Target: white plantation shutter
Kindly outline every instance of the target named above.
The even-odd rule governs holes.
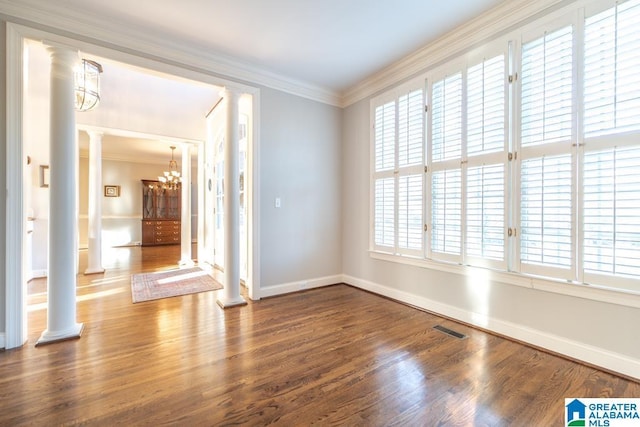
[[[585,273],[594,273],[634,277],[640,276],[640,185],[638,185],[638,169],[640,165],[640,146],[618,149],[615,148],[586,154],[584,166],[584,267]]]
[[[431,223],[430,246],[432,258],[453,261],[460,261],[462,244],[462,171],[460,162],[462,154],[463,118],[462,109],[463,85],[462,72],[457,71],[434,82],[431,88],[431,160],[432,164],[431,183]]]
[[[393,176],[393,170],[395,166],[396,148],[396,101],[391,101],[376,107],[374,119],[375,141],[375,158],[374,171],[375,181],[374,204],[374,245],[384,247],[395,247],[395,180]]]
[[[572,278],[570,269],[573,264],[572,241],[572,160],[571,154],[551,157],[541,157],[522,161],[521,204],[521,259],[523,264],[537,265],[546,267],[566,269],[565,273],[556,272],[559,277]],[[528,269],[532,272],[539,272],[535,269]]]
[[[521,143],[523,147],[547,143],[570,141],[572,134],[573,96],[573,26],[567,26],[523,45],[522,49],[521,108]]]
[[[395,147],[396,143],[395,139],[396,131],[396,102],[392,101],[376,108],[375,113],[375,171],[377,172],[394,168],[396,152]]]
[[[419,89],[402,96],[399,99],[399,109],[398,113],[399,121],[399,156],[398,163],[400,167],[415,165],[422,165],[424,160],[423,152],[424,140],[424,109],[423,90]]]
[[[505,60],[504,55],[500,55],[469,68],[467,78],[467,152],[469,156],[505,150],[505,95],[506,91]]]
[[[466,172],[466,202],[464,210],[466,216],[465,231],[465,263],[498,268],[506,268],[505,245],[505,194],[507,135],[507,110],[508,90],[506,64],[506,55],[504,52],[496,56],[485,59],[467,69],[467,127],[466,149],[467,157],[467,166],[463,170],[463,177]]]
[[[640,130],[640,53],[640,28],[640,0],[630,0],[596,15],[586,18],[585,25],[584,110],[584,132],[586,137],[622,132]]]
[[[457,158],[461,157],[462,137],[462,73],[457,73],[433,84],[432,91],[432,136],[431,141],[432,147],[432,160],[434,162]]]
[[[406,249],[410,250],[421,251],[423,244],[423,174],[399,177],[399,197],[398,220],[398,245],[400,249]]]
[[[505,252],[505,241],[504,237],[505,231],[504,221],[505,213],[505,167],[503,163],[495,165],[471,167],[467,168],[467,199],[466,212],[467,216],[466,227],[466,252],[468,256],[492,260],[503,261]]]
[[[373,227],[374,231],[373,246],[381,250],[400,254],[419,255],[423,253],[424,220],[423,215],[424,136],[424,90],[413,84],[411,90],[398,90],[394,100],[382,103],[374,108],[374,126],[375,156],[373,177],[375,189],[373,200]]]
[[[582,234],[583,278],[586,282],[607,285],[640,292],[640,188],[638,177],[640,169],[640,84],[640,31],[640,0],[630,0],[625,2],[617,2],[613,7],[590,16],[588,12],[585,21],[584,62],[584,144],[582,187],[583,191],[583,221]]]
[[[432,191],[431,189],[432,217],[431,248],[434,258],[449,258],[440,256],[436,253],[454,255],[461,255],[461,211],[462,205],[461,192],[462,186],[461,173],[460,169],[437,171],[432,174]]]
[[[428,71],[428,79],[403,85],[372,100],[371,117],[377,122],[372,137],[372,240],[374,249],[398,255],[409,255],[539,277],[592,284],[640,293],[640,67],[640,0],[592,0],[578,3],[523,26],[516,40],[503,37]]]
[[[572,144],[576,138],[573,133],[575,116],[573,96],[573,26],[569,25],[554,31],[547,31],[540,37],[523,44],[522,53],[521,99],[520,204],[520,221],[519,234],[521,271],[564,279],[575,279],[574,217],[573,210],[576,205],[573,201],[574,158],[572,154]]]
[[[375,211],[374,226],[375,244],[379,246],[395,247],[395,211],[394,207],[395,203],[395,179],[392,177],[379,179],[375,180],[375,193],[374,197]]]

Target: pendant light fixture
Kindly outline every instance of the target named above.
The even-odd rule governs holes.
[[[75,98],[76,96],[75,106],[76,110],[82,112],[88,111],[96,107],[100,100],[100,75],[103,70],[101,65],[94,61],[83,59],[76,70],[75,77]]]
[[[162,183],[163,187],[175,190],[180,187],[181,177],[178,171],[178,165],[176,160],[174,160],[174,151],[176,148],[175,146],[171,146],[171,159],[169,162],[169,170],[163,172],[163,175],[158,177],[158,181]]]

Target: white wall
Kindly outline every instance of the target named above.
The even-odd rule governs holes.
[[[261,92],[260,171],[261,225],[260,246],[261,288],[341,274],[342,253],[340,236],[341,212],[341,153],[340,149],[341,109],[269,89],[263,88]],[[281,208],[274,208],[275,197],[281,198]]]
[[[140,163],[112,160],[103,160],[102,164],[103,172],[103,185],[120,185],[120,197],[102,197],[102,227],[103,245],[107,247],[130,245],[141,244],[142,195],[142,187],[141,180],[155,180],[167,168],[162,165]],[[88,241],[87,237],[88,229],[88,183],[89,175],[87,158],[80,158],[79,201],[79,248],[86,248]],[[197,168],[192,169],[192,240],[197,236],[197,184],[194,179],[197,175]]]
[[[347,282],[382,293],[431,310],[491,329],[589,361],[640,377],[640,331],[637,326],[640,319],[639,309],[499,283],[493,280],[465,276],[374,259],[368,254],[369,230],[369,165],[370,153],[369,100],[365,99],[345,109],[343,115],[342,239],[343,269]]]
[[[141,244],[142,196],[142,179],[155,180],[160,173],[166,168],[162,165],[130,162],[104,159],[102,163],[103,179],[103,185],[120,185],[120,197],[104,197],[101,193],[102,201],[102,239],[104,247],[109,247]],[[35,210],[36,216],[33,244],[33,263],[32,267],[37,277],[46,274],[47,269],[48,233],[48,188],[39,188],[39,183],[35,180],[32,191],[32,204],[39,207]],[[79,162],[79,178],[78,182],[79,200],[79,209],[78,228],[79,248],[87,248],[88,216],[88,158],[80,157]],[[192,240],[197,237],[197,185],[195,179],[198,169],[194,168],[192,172]]]

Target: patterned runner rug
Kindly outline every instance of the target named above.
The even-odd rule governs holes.
[[[224,287],[205,271],[198,267],[193,268],[180,269],[149,273],[136,274],[131,276],[132,301],[134,303],[184,295],[221,289]]]

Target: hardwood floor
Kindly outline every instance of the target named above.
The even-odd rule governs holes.
[[[564,397],[640,397],[639,384],[452,322],[344,285],[275,297],[224,311],[215,304],[215,291],[136,304],[131,303],[130,274],[172,267],[171,261],[179,259],[179,247],[118,248],[109,254],[113,261],[104,275],[78,276],[78,321],[86,323],[82,339],[34,348],[34,344],[46,324],[45,281],[31,281],[29,292],[29,343],[20,349],[0,352],[0,425],[234,425],[298,425],[542,426],[563,425]],[[438,324],[469,335],[460,341],[431,328]]]

